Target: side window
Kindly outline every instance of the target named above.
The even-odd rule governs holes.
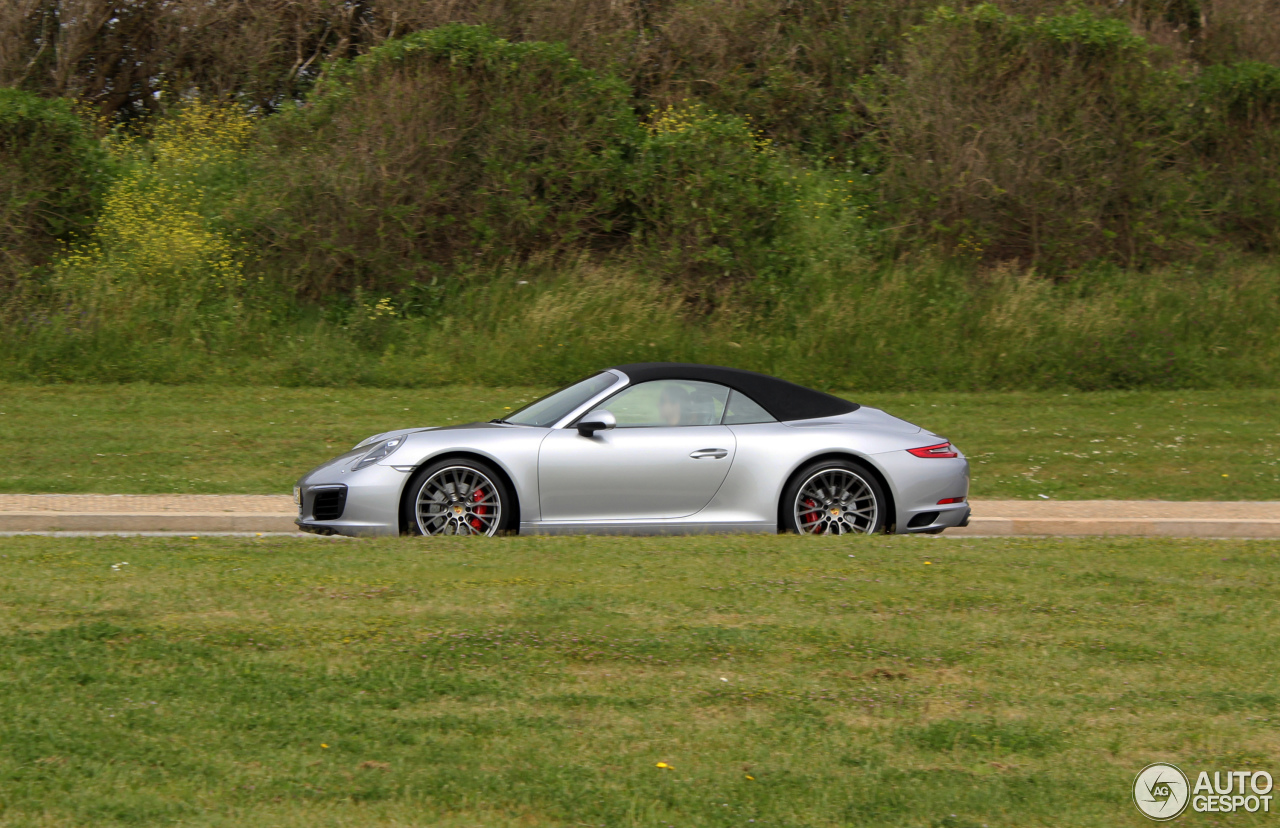
[[[642,383],[624,390],[600,406],[614,414],[619,428],[713,425],[720,424],[730,392],[726,387],[710,383],[681,380],[661,380]]]
[[[775,418],[755,402],[737,390],[732,390],[729,397],[723,421],[725,425],[776,422]]]

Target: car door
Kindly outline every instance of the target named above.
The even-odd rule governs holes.
[[[542,442],[539,455],[539,482],[542,521],[653,520],[680,518],[695,514],[708,504],[724,480],[735,456],[736,443],[732,430],[720,424],[729,390],[716,384],[690,381],[660,380],[629,387],[598,407],[614,413],[618,427],[584,436],[572,427],[553,430]]]

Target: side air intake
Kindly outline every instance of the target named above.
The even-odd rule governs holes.
[[[312,511],[315,520],[335,520],[341,518],[344,510],[347,493],[347,486],[343,486],[315,490]]]

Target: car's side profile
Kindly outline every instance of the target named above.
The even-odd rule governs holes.
[[[889,414],[765,375],[722,367],[673,363],[642,363],[612,368],[556,391],[501,420],[448,427],[407,429],[379,434],[303,476],[295,489],[301,530],[331,534],[364,535],[412,534],[591,533],[795,532],[813,534],[936,532],[968,522],[968,462],[947,440]]]

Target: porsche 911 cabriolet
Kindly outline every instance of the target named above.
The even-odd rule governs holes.
[[[638,363],[610,368],[547,395],[503,418],[463,425],[409,428],[374,435],[304,475],[295,488],[299,528],[307,532],[348,535],[496,535],[506,533],[606,533],[791,532],[805,534],[935,533],[968,523],[969,462],[947,439],[887,413],[760,373],[715,366],[675,363]]]

